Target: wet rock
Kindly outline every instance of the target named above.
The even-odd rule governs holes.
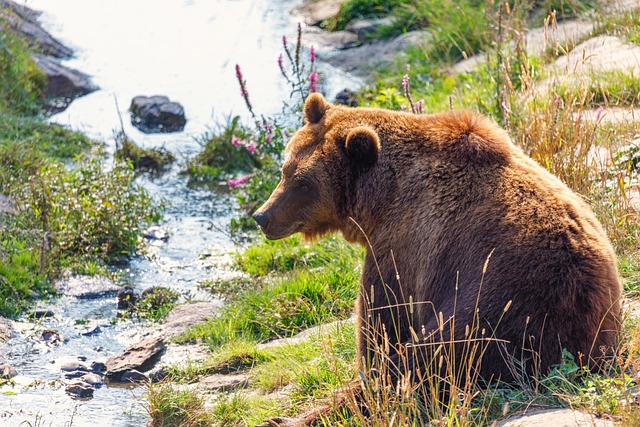
[[[32,47],[36,47],[39,51],[47,55],[62,59],[67,59],[71,57],[73,53],[71,49],[59,42],[40,26],[37,19],[41,14],[25,6],[6,0],[0,1],[0,21],[20,34]]]
[[[247,387],[249,383],[250,375],[248,374],[230,374],[226,375],[220,374],[215,374],[204,377],[200,381],[197,387],[210,391],[223,391],[228,392]]]
[[[95,388],[100,388],[104,383],[103,379],[101,376],[94,373],[86,373],[80,377],[81,381],[90,385]]]
[[[44,330],[41,334],[41,336],[42,340],[49,344],[59,344],[63,342],[63,341],[58,331],[54,330]]]
[[[114,296],[122,288],[106,276],[89,276],[75,275],[63,278],[57,281],[54,285],[58,291],[67,296],[71,296],[80,299],[95,299]]]
[[[534,411],[530,413],[509,418],[498,423],[495,427],[540,427],[544,426],[565,427],[613,427],[614,423],[610,420],[600,419],[591,414],[587,414],[577,411],[569,409],[551,409],[547,410]]]
[[[77,359],[82,362],[85,362],[87,359],[87,357],[85,356],[78,356]]]
[[[8,364],[4,364],[0,365],[0,378],[5,379],[10,379],[18,375],[17,371],[16,370],[12,365]]]
[[[345,30],[356,34],[359,41],[364,42],[369,40],[383,27],[393,25],[393,20],[390,16],[385,18],[375,19],[359,19],[351,21],[345,28]]]
[[[36,319],[49,318],[54,316],[54,312],[50,310],[44,309],[38,309],[28,312],[27,317],[31,319]]]
[[[162,335],[169,338],[179,335],[183,333],[196,324],[201,323],[216,316],[223,305],[221,302],[201,302],[197,303],[180,305],[174,308],[167,316],[162,327]]]
[[[138,299],[138,295],[136,294],[131,286],[125,286],[118,290],[117,295],[117,309],[127,309],[132,308],[136,303]]]
[[[390,40],[384,40],[354,48],[329,52],[319,52],[319,56],[325,61],[332,65],[356,76],[365,78],[371,75],[372,69],[376,67],[391,63],[399,57],[406,56],[406,51],[410,45],[419,45],[427,40],[431,36],[428,32],[422,31],[412,31]]]
[[[92,327],[81,333],[82,336],[93,336],[98,334],[102,332],[102,330],[99,325],[95,325],[97,326]]]
[[[292,13],[303,20],[306,25],[319,25],[325,20],[333,17],[338,14],[341,5],[346,0],[305,0],[301,5],[293,9]]]
[[[8,319],[0,316],[0,344],[10,339],[13,333],[13,329],[11,321]],[[0,279],[0,286],[2,285],[2,281]]]
[[[165,346],[164,340],[160,337],[150,337],[143,340],[126,348],[123,353],[117,356],[109,357],[106,361],[106,375],[111,378],[116,379],[120,378],[123,373],[133,370],[138,370],[144,372],[152,368],[159,357]]]
[[[106,371],[106,364],[102,362],[96,361],[95,361],[90,364],[89,369],[91,372],[96,373],[101,373],[105,371]]]
[[[119,380],[126,383],[133,382],[149,382],[149,378],[147,375],[136,370],[132,370],[125,372],[121,375]]]
[[[304,36],[304,43],[309,46],[314,46],[314,49],[319,52],[325,51],[329,51],[337,49],[347,49],[355,47],[359,44],[358,37],[355,33],[344,31],[339,31],[333,32],[320,29],[316,27],[309,27],[305,29]]]
[[[149,371],[148,376],[150,381],[155,383],[161,381],[169,376],[170,372],[168,368],[169,367],[164,366],[159,368],[154,368],[153,370]]]
[[[334,102],[338,104],[354,107],[358,106],[358,104],[355,93],[351,89],[346,88],[336,94]]]
[[[69,362],[64,364],[63,364],[60,369],[63,372],[73,372],[75,371],[87,373],[91,370],[84,364],[80,362]]]
[[[53,58],[39,54],[33,54],[33,59],[38,67],[47,77],[47,83],[44,92],[46,98],[55,98],[63,100],[67,105],[74,99],[97,90],[97,88],[91,81],[90,77],[85,74],[67,67],[61,64]]]
[[[82,398],[88,398],[93,397],[94,387],[87,383],[83,381],[77,380],[67,385],[65,389],[66,393],[67,393],[75,397]]]
[[[82,377],[87,374],[87,372],[78,370],[73,370],[75,371],[68,371],[63,373],[63,377],[67,379],[71,379],[78,378]]]
[[[133,98],[129,109],[132,114],[131,120],[132,124],[144,133],[164,133],[177,132],[182,130],[186,123],[186,119],[184,109],[180,103],[170,101],[168,97],[156,95],[151,97],[141,96],[137,96]]]

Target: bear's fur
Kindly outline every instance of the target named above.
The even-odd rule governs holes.
[[[596,365],[603,355],[609,355],[616,346],[620,323],[621,284],[617,271],[615,254],[605,233],[587,204],[564,184],[532,160],[511,142],[507,134],[489,119],[464,110],[430,115],[416,115],[379,109],[341,107],[327,103],[321,95],[312,94],[304,104],[305,126],[298,130],[286,147],[281,181],[267,202],[253,215],[269,239],[281,239],[299,231],[309,239],[339,230],[349,242],[358,242],[367,248],[358,303],[359,353],[365,369],[374,365],[374,350],[387,340],[390,348],[418,347],[435,334],[461,342],[469,339],[471,329],[477,339],[495,342],[486,346],[480,369],[481,378],[513,381],[522,373],[547,372],[552,364],[560,362],[564,347],[583,364]],[[391,354],[389,362],[402,372],[398,355]]]

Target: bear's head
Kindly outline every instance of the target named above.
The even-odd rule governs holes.
[[[304,107],[304,115],[305,125],[295,133],[285,149],[281,180],[265,204],[254,213],[254,218],[269,239],[281,239],[300,231],[306,239],[310,239],[334,231],[342,230],[348,220],[346,209],[346,189],[355,175],[373,166],[379,158],[380,142],[377,133],[370,127],[360,125],[357,120],[352,119],[351,109],[330,104],[320,94],[314,93],[307,98]]]

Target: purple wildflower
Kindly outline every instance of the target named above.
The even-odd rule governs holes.
[[[597,110],[596,112],[595,121],[597,123],[599,122],[603,114],[604,110],[604,109],[601,105]]]
[[[405,110],[406,112],[406,106],[402,105],[400,108],[400,110],[404,112]]]
[[[309,79],[310,83],[309,88],[310,92],[317,92],[318,73],[316,72],[312,72],[311,74],[310,72]]]
[[[250,153],[254,155],[256,154],[257,146],[254,141],[250,143],[245,145],[246,150]]]
[[[266,143],[269,144],[270,144],[273,138],[272,134],[270,133],[269,132],[266,136]]]
[[[285,137],[289,137],[290,135],[289,131],[285,129],[283,133],[283,134]]]
[[[421,99],[416,102],[416,112],[417,114],[421,114],[423,111],[423,109],[424,99]]]
[[[228,186],[232,188],[237,188],[247,182],[250,177],[250,175],[246,175],[236,179],[229,179],[227,182]]]
[[[284,77],[288,79],[287,74],[286,76],[286,71],[284,67],[282,54],[280,54],[278,58],[278,64],[281,72]]]
[[[315,63],[316,57],[316,53],[313,46],[311,46],[310,51],[310,60],[312,64]]]
[[[234,136],[232,136],[231,140],[231,144],[236,147],[240,146],[245,144],[245,142],[243,140],[239,139]]]
[[[409,76],[410,75],[406,74],[403,76],[402,85],[403,89],[405,93],[408,92],[409,88]]]

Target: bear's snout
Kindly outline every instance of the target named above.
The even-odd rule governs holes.
[[[263,230],[267,227],[268,223],[268,217],[265,213],[260,213],[260,211],[256,211],[253,215],[253,218],[256,222]]]

